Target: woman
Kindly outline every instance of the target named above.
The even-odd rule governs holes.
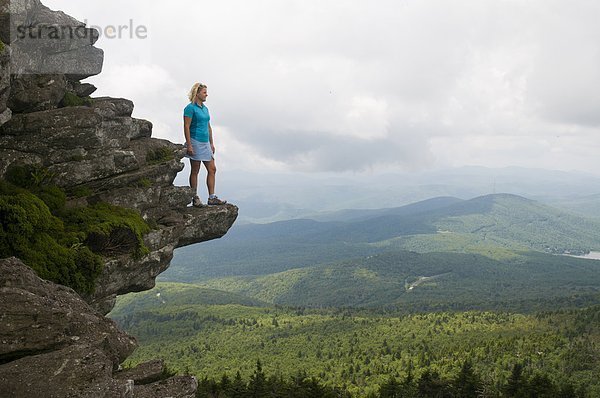
[[[212,129],[210,125],[210,117],[208,109],[204,104],[207,97],[207,86],[199,83],[195,83],[192,88],[189,94],[190,103],[184,108],[184,132],[186,143],[187,152],[186,156],[190,159],[191,168],[189,180],[190,186],[194,189],[195,195],[192,199],[192,205],[195,207],[202,207],[203,205],[197,193],[198,177],[202,162],[206,166],[207,172],[207,177],[206,181],[209,195],[208,201],[208,205],[224,205],[226,201],[219,199],[215,194],[215,182],[216,168],[214,158],[215,147],[213,141]]]

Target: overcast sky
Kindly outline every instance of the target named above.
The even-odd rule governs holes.
[[[105,50],[104,73],[88,80],[99,88],[95,94],[129,98],[136,103],[135,116],[154,122],[154,136],[183,143],[182,114],[190,87],[197,81],[207,84],[219,169],[350,172],[417,171],[464,165],[537,167],[598,173],[600,169],[600,3],[596,0],[388,0],[314,0],[140,1],[41,0],[51,9],[61,10],[104,30],[97,46]],[[108,38],[110,26],[131,25],[147,29],[147,38],[131,36],[125,29],[120,39]]]

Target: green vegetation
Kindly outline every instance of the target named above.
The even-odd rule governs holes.
[[[5,45],[1,39],[0,41],[0,53],[2,53],[4,51]]]
[[[136,181],[133,183],[132,184],[133,187],[142,188],[148,188],[152,186],[152,182],[150,179],[146,178],[140,178],[140,179]]]
[[[63,190],[51,184],[52,175],[47,170],[31,166],[13,167],[7,174],[8,181],[0,180],[0,258],[16,256],[36,271],[39,276],[70,287],[83,294],[91,293],[94,289],[94,281],[101,272],[103,261],[102,256],[107,256],[130,253],[137,257],[147,252],[141,236],[149,231],[149,227],[137,212],[132,210],[101,203],[85,207],[66,207],[66,196]]]
[[[523,312],[529,312],[546,309],[585,306],[600,302],[600,262],[596,261],[534,252],[514,253],[513,257],[499,261],[477,254],[445,253],[420,253],[401,251],[394,251],[359,258],[259,276],[239,276],[216,278],[196,283],[205,287],[233,292],[277,305],[320,307],[383,307],[406,311],[427,311],[475,309],[484,310],[502,309]]]
[[[137,258],[149,253],[143,242],[143,235],[149,232],[150,227],[135,210],[115,206],[105,203],[99,203],[86,207],[71,208],[62,213],[63,219],[70,229],[85,234],[85,244],[95,252],[110,256],[131,253]]]
[[[84,186],[78,186],[71,189],[70,194],[72,197],[81,198],[85,197],[90,196],[94,193],[93,192],[90,187]]]
[[[312,377],[322,387],[342,389],[357,397],[375,396],[396,383],[401,384],[412,374],[412,384],[417,390],[426,384],[420,380],[439,380],[434,384],[451,388],[459,377],[480,380],[492,396],[498,396],[508,385],[519,385],[526,389],[538,382],[556,390],[568,387],[592,397],[600,394],[600,384],[596,376],[600,370],[600,307],[525,315],[503,312],[418,313],[409,315],[387,314],[383,311],[340,309],[322,310],[241,305],[239,296],[208,294],[209,305],[196,298],[193,304],[177,296],[180,291],[189,298],[205,294],[196,287],[172,284],[159,285],[153,291],[138,293],[120,300],[110,316],[140,341],[140,347],[129,360],[133,364],[157,357],[163,357],[170,368],[180,373],[191,373],[205,380],[203,385],[217,387],[219,383],[210,380],[250,379],[245,385],[250,386],[257,372],[256,361],[260,359],[265,376],[273,380],[283,380],[285,385],[295,378],[307,381]],[[515,364],[523,364],[518,381],[513,380]],[[514,394],[506,396],[530,396]]]
[[[577,388],[569,382],[555,383],[546,375],[539,372],[530,376],[523,373],[524,366],[520,363],[516,363],[508,380],[500,388],[491,387],[485,382],[483,377],[475,372],[470,361],[466,360],[456,375],[451,378],[442,378],[437,372],[426,369],[417,380],[410,371],[405,378],[400,380],[393,376],[380,386],[377,393],[372,392],[367,394],[367,398],[420,398],[443,397],[477,398],[497,396],[500,392],[504,397],[515,398],[553,398],[557,397],[582,398],[586,396],[585,388]],[[304,372],[292,377],[274,376],[266,377],[259,359],[254,374],[250,376],[248,382],[244,381],[238,371],[232,380],[226,373],[217,381],[205,377],[200,380],[196,398],[242,398],[265,397],[288,398],[339,398],[352,397],[344,387],[325,387],[318,378],[310,377]]]
[[[85,106],[89,106],[93,103],[92,102],[91,98],[89,97],[82,98],[73,93],[69,92],[67,92],[63,98],[60,104],[64,107]]]
[[[167,147],[160,147],[149,151],[146,155],[146,162],[151,165],[153,164],[157,164],[165,162],[174,159],[174,154],[172,150]]]
[[[226,373],[222,377],[218,383],[213,379],[204,378],[200,380],[197,392],[195,397],[202,398],[222,397],[241,398],[261,397],[302,398],[350,398],[351,396],[348,392],[341,388],[324,386],[314,377],[309,377],[304,373],[285,379],[281,376],[277,377],[273,376],[269,377],[264,373],[260,359],[256,364],[256,369],[247,382],[242,379],[241,375],[238,371],[232,380]]]

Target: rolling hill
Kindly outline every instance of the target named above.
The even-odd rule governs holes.
[[[475,253],[497,260],[515,258],[515,252],[528,250],[558,253],[567,251],[580,252],[600,249],[600,222],[577,216],[516,195],[499,194],[479,197],[469,200],[450,198],[438,198],[398,208],[358,213],[356,220],[347,212],[337,215],[337,221],[294,220],[265,224],[248,224],[235,227],[222,239],[180,249],[175,254],[171,267],[160,279],[167,281],[191,282],[223,277],[264,275],[339,261],[365,257],[391,250],[408,250],[423,253],[432,252]]]
[[[521,253],[512,258],[499,261],[477,254],[443,253],[388,252],[381,254],[330,264],[324,264],[262,276],[243,276],[213,279],[201,284],[206,287],[233,292],[277,305],[316,307],[351,307],[388,308],[404,312],[458,309],[462,310],[473,309],[488,310],[493,309],[508,309],[528,312],[534,310],[586,305],[600,301],[600,261],[583,259],[532,252]]]

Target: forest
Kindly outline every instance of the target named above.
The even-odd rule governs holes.
[[[597,377],[600,371],[600,306],[594,306],[584,309],[540,312],[528,315],[506,312],[473,311],[397,314],[367,309],[316,309],[242,305],[229,298],[227,304],[216,304],[220,299],[211,298],[212,304],[199,303],[170,303],[173,293],[157,295],[160,285],[154,291],[141,293],[118,305],[111,315],[124,329],[138,338],[140,346],[127,365],[132,365],[158,356],[164,358],[172,371],[197,375],[206,393],[229,389],[227,380],[251,390],[257,372],[256,363],[260,361],[265,380],[271,380],[271,389],[288,388],[290,383],[313,383],[336,394],[338,389],[352,397],[376,396],[456,396],[452,386],[466,366],[472,377],[477,380],[477,390],[485,389],[487,396],[503,396],[510,383],[520,385],[515,391],[544,384],[556,397],[559,391],[576,391],[579,396],[592,397],[600,395],[600,384]],[[440,388],[439,395],[421,395],[425,379]],[[406,390],[402,385],[410,385],[411,395],[385,395],[385,391]],[[537,396],[524,392],[515,392],[513,396]],[[513,380],[517,366],[518,381]]]

